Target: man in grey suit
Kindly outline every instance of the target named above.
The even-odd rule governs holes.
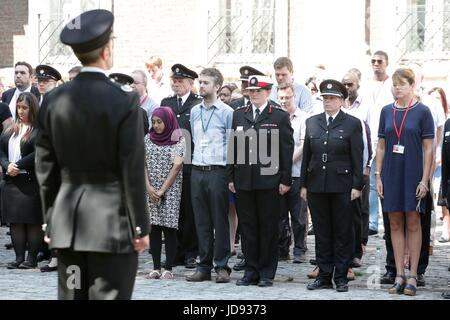
[[[41,190],[45,225],[46,239],[52,249],[58,249],[58,298],[74,300],[83,299],[131,299],[138,263],[138,253],[148,248],[150,228],[145,193],[143,125],[138,95],[128,86],[113,83],[104,72],[112,67],[112,49],[111,36],[114,17],[111,12],[104,10],[92,10],[84,13],[69,23],[60,34],[61,42],[71,46],[84,68],[74,80],[55,89],[45,96],[39,115],[39,132],[36,144],[36,172]]]

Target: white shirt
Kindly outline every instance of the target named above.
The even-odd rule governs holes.
[[[369,108],[369,125],[371,133],[371,139],[373,154],[373,160],[376,155],[376,149],[378,141],[378,131],[381,111],[385,106],[393,103],[395,99],[392,92],[392,80],[390,77],[384,81],[369,80],[368,82],[362,84],[362,89],[363,96],[366,97]]]
[[[20,128],[19,133],[17,136],[13,135],[10,137],[8,145],[8,158],[9,162],[13,163],[17,163],[22,158],[20,144],[21,146],[21,141],[23,137],[29,128],[29,126],[27,125],[21,125]],[[21,170],[20,172],[22,173],[27,172]]]
[[[181,98],[182,100],[182,105],[184,105],[189,97],[191,93],[192,92],[188,92],[187,94],[181,97],[177,96],[177,102],[178,104],[178,99]]]
[[[297,155],[301,152],[303,148],[302,143],[304,139],[306,131],[306,121],[311,115],[303,111],[296,107],[295,113],[290,115],[291,125],[294,131],[293,135],[294,139],[294,153],[293,158],[294,156],[292,167],[292,177],[300,177],[301,172],[302,156],[297,159],[295,159]]]
[[[108,77],[108,76],[106,72],[106,70],[96,67],[83,67],[80,72],[80,73],[87,72],[93,72],[106,74],[104,75]]]
[[[259,109],[259,114],[260,116],[268,105],[268,103],[267,103],[262,106],[258,108],[254,105],[252,104],[253,112],[254,120],[256,117],[256,109]]]

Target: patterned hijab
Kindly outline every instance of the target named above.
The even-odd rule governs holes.
[[[159,146],[164,146],[173,145],[179,142],[182,135],[178,122],[171,108],[162,106],[158,108],[153,112],[152,117],[156,116],[160,118],[163,122],[165,126],[164,132],[158,135],[154,130],[151,126],[150,133],[150,140],[155,144]]]

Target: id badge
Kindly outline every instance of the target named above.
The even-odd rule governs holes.
[[[405,148],[404,146],[400,145],[394,145],[393,150],[394,153],[400,154],[404,154]]]

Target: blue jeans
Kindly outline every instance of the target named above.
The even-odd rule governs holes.
[[[379,200],[378,195],[376,189],[376,183],[375,170],[374,166],[371,170],[370,179],[370,183],[369,206],[369,229],[374,231],[378,231],[379,209]],[[373,164],[375,164],[375,160],[374,158]]]

